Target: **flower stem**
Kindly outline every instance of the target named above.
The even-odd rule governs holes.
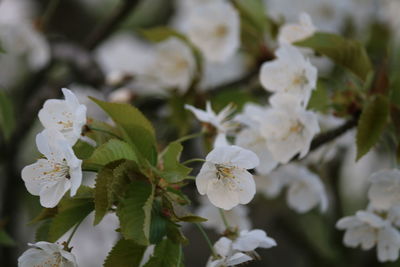
[[[224,224],[227,229],[229,228],[229,225],[224,212],[221,208],[219,208],[219,212],[223,221]]]
[[[121,137],[109,131],[103,129],[97,128],[87,125],[90,130],[95,131],[96,131],[108,134],[115,137],[119,139],[121,139]]]
[[[201,132],[192,134],[185,136],[182,137],[174,141],[175,142],[179,142],[179,143],[195,138],[203,135],[204,133],[202,130]]]
[[[213,256],[213,257],[217,257],[217,255],[211,242],[208,236],[204,230],[200,223],[195,223],[195,224],[201,233],[203,237],[206,241],[208,245]]]
[[[195,159],[192,159],[182,162],[183,165],[186,165],[193,162],[206,162],[206,160],[198,158],[193,158]]]
[[[72,239],[78,228],[82,222],[83,220],[79,222],[74,228],[71,233],[71,234],[66,242],[65,246],[68,247]]]

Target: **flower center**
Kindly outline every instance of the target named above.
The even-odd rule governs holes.
[[[70,169],[68,165],[67,164],[66,159],[63,159],[62,163],[57,162],[53,164],[53,168],[52,170],[43,172],[43,175],[49,176],[53,178],[53,177],[57,176],[57,177],[61,176],[67,178],[65,179],[69,179],[71,178],[70,173]]]
[[[306,76],[305,71],[304,69],[298,73],[294,78],[293,80],[293,84],[294,86],[298,86],[302,88],[309,82]]]
[[[222,178],[235,178],[234,174],[233,173],[233,167],[228,166],[223,164],[215,164],[215,166],[217,170],[216,175],[219,181]]]
[[[282,140],[286,140],[287,139],[293,134],[301,134],[304,129],[304,125],[300,122],[297,119],[296,121],[292,123],[290,127],[286,133],[282,138]]]
[[[219,38],[223,38],[227,35],[228,31],[228,27],[227,29],[226,25],[220,24],[222,25],[218,25],[215,29],[214,32],[215,36]]]

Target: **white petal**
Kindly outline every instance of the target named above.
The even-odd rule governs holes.
[[[399,256],[400,244],[400,234],[398,230],[392,227],[388,226],[383,228],[379,231],[378,242],[377,248],[378,258],[380,262],[391,261],[395,261],[397,260]]]
[[[212,150],[206,157],[206,161],[212,162],[218,164],[227,164],[231,166],[235,166],[241,168],[250,169],[254,168],[259,165],[259,160],[257,156],[254,152],[247,150],[237,146],[225,146],[223,147],[217,147]]]
[[[230,253],[232,244],[232,240],[229,239],[225,237],[221,237],[214,245],[215,252],[219,255],[225,257]]]
[[[236,178],[234,178],[236,181],[237,190],[239,198],[239,203],[242,204],[247,204],[253,199],[256,192],[256,186],[252,175],[248,172],[246,171],[236,170],[233,172]],[[229,179],[231,178],[226,178]]]
[[[50,208],[55,207],[59,202],[65,193],[66,192],[70,189],[71,185],[69,181],[65,179],[59,182],[47,185],[43,187],[40,193],[40,202],[43,207]]]
[[[209,162],[205,162],[199,172],[199,173],[196,178],[196,185],[197,189],[201,195],[207,194],[207,190],[210,179],[211,180],[217,179],[216,174],[217,170],[215,169],[215,165]]]
[[[235,240],[233,244],[233,248],[240,251],[252,251],[259,247],[264,248],[269,248],[275,246],[276,246],[276,244],[275,240],[267,236],[265,232],[263,230],[255,229],[256,230],[248,231],[241,231],[239,237]]]
[[[251,257],[243,253],[239,252],[236,253],[229,257],[226,261],[227,266],[233,266],[249,261],[254,260]]]

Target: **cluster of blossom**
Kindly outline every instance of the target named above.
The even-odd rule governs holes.
[[[62,91],[66,100],[51,99],[46,101],[43,107],[39,112],[39,119],[45,129],[36,136],[36,144],[39,151],[44,157],[39,159],[36,163],[24,167],[21,174],[22,178],[29,193],[40,197],[40,202],[43,207],[52,208],[56,206],[67,191],[70,190],[70,195],[74,197],[82,181],[82,170],[81,168],[82,160],[78,159],[74,153],[72,147],[81,137],[82,128],[86,123],[86,106],[79,103],[75,95],[69,90],[64,88]],[[25,252],[19,259],[19,266],[29,266],[59,264],[63,266],[76,266],[76,262],[74,257],[70,252],[63,249],[60,245],[46,242],[39,242],[32,245],[33,247]]]
[[[400,233],[399,229],[400,225],[400,171],[396,169],[382,170],[372,174],[370,177],[370,186],[368,192],[369,203],[366,210],[359,210],[352,216],[345,217],[339,220],[336,225],[337,229],[346,230],[343,241],[346,246],[353,247],[361,246],[361,249],[368,250],[377,245],[377,257],[380,262],[391,261],[397,260],[399,256],[400,246]]]

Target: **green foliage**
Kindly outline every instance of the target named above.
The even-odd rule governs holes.
[[[319,32],[304,40],[297,42],[296,45],[304,47],[309,47],[318,53],[326,56],[333,60],[337,64],[347,68],[360,78],[365,81],[368,75],[372,70],[372,65],[364,47],[357,41],[345,39],[341,36],[335,34]]]
[[[368,152],[376,143],[384,130],[386,125],[388,121],[389,113],[389,101],[387,97],[381,95],[377,95],[368,103],[364,107],[358,124],[356,140],[357,150],[357,161]]]
[[[52,219],[48,234],[48,240],[46,241],[52,242],[56,241],[64,234],[75,225],[83,220],[94,208],[93,202],[87,201],[81,205],[78,205],[60,212]]]
[[[114,103],[110,103],[95,99],[96,98],[90,98],[96,103],[108,114],[122,131],[126,142],[127,142],[154,166],[157,162],[157,156],[155,132],[153,127],[148,119],[136,108],[128,104]],[[138,154],[139,161],[141,159]]]
[[[329,111],[330,105],[330,99],[328,90],[324,83],[320,81],[318,81],[317,86],[317,88],[313,91],[310,99],[308,105],[307,109],[311,109],[322,113],[326,113]]]
[[[227,90],[223,90],[219,92],[212,98],[212,102],[215,109],[217,110],[221,110],[228,105],[232,103],[236,105],[237,109],[240,110],[242,109],[244,105],[250,102],[257,102],[256,100],[251,94],[248,90],[236,90],[239,88],[234,88]]]
[[[52,219],[47,219],[43,221],[37,229],[36,232],[35,237],[35,241],[37,242],[41,241],[45,241],[49,240],[49,231],[52,221]]]
[[[106,267],[135,267],[139,266],[143,256],[146,247],[137,244],[131,240],[127,240],[121,239],[117,243],[112,249],[108,255],[103,266]]]
[[[124,159],[130,160],[138,162],[138,159],[136,153],[128,143],[116,139],[112,139],[107,142],[96,149],[93,153],[89,159],[84,162],[84,165],[98,168],[112,162]]]
[[[161,203],[159,200],[155,200],[153,206],[152,210],[152,214],[150,228],[150,243],[154,244],[160,242],[165,235],[166,235],[167,227],[169,221],[168,220],[161,212]]]
[[[167,147],[164,152],[162,156],[163,164],[164,168],[161,175],[164,179],[170,183],[176,183],[181,181],[185,179],[192,169],[183,165],[179,161],[180,156],[183,148],[181,144],[177,142],[171,142]]]
[[[6,140],[8,140],[14,130],[15,126],[15,120],[13,106],[11,100],[7,94],[4,91],[0,91],[0,127]],[[1,46],[0,48],[0,53],[1,51]]]
[[[182,251],[180,243],[175,243],[168,239],[163,239],[160,243],[156,245],[154,250],[154,254],[144,266],[145,267],[178,267],[182,265]]]
[[[152,42],[161,42],[171,37],[176,37],[178,38],[186,41],[186,37],[173,29],[168,27],[158,26],[160,27],[156,27],[148,29],[143,29],[139,31],[146,39]]]
[[[0,246],[5,246],[9,247],[14,246],[16,245],[15,241],[6,233],[4,229],[0,229]]]
[[[152,207],[154,196],[154,186],[146,181],[138,180],[132,182],[128,187],[125,198],[122,199],[117,209],[117,215],[120,221],[121,232],[125,239],[133,239],[137,244],[144,245],[148,245],[149,243],[151,216]]]
[[[108,211],[112,204],[112,199],[109,193],[109,189],[111,189],[110,185],[113,178],[113,168],[104,167],[97,175],[95,189],[94,201],[95,207],[95,214],[94,225],[96,225],[101,222],[101,221]]]
[[[260,33],[271,32],[272,23],[268,18],[265,11],[266,9],[264,5],[262,0],[233,0],[234,5],[239,11],[242,17],[242,20],[246,20],[241,22],[243,23],[247,22],[252,24],[252,26],[256,28]]]
[[[94,151],[95,149],[93,146],[84,141],[80,140],[78,140],[76,144],[73,147],[74,152],[76,156],[80,159],[86,159],[90,157]]]

